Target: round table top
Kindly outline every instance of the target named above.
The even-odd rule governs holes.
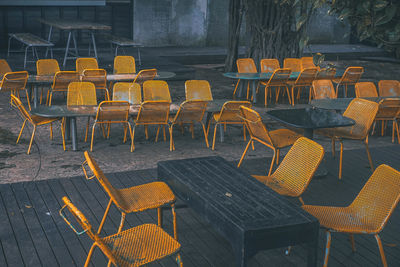
[[[324,99],[313,99],[310,104],[314,107],[321,109],[334,110],[342,111],[347,109],[347,108],[350,103],[354,98],[340,98],[330,99],[326,98]],[[375,102],[379,103],[381,100],[389,98],[400,98],[400,97],[369,97],[367,98],[362,98],[364,99]]]
[[[223,73],[223,76],[234,79],[253,80],[269,80],[274,72],[262,73],[246,73],[230,72],[226,72],[228,73]],[[300,72],[292,72],[289,77],[290,80],[294,80],[298,78],[300,74]],[[340,77],[342,76],[344,72],[340,70],[337,70],[335,76],[336,77]],[[323,80],[323,77],[318,78]]]

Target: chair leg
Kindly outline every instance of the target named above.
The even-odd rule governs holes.
[[[158,225],[161,229],[162,228],[163,222],[163,217],[162,208],[160,207],[157,208],[158,220]]]
[[[292,86],[291,91],[291,97],[293,101],[292,100],[292,105],[293,107],[295,103],[294,98],[295,100],[294,95],[294,88],[296,87]]]
[[[121,219],[120,224],[118,230],[117,234],[118,233],[120,233],[123,227],[126,215],[126,213],[122,212],[121,213]]]
[[[244,141],[246,141],[246,127],[244,123],[243,125],[243,133]]]
[[[326,233],[326,244],[324,260],[323,267],[327,267],[328,265],[328,260],[330,251],[331,243],[331,234],[329,230],[327,230]]]
[[[354,234],[350,233],[349,235],[350,241],[352,247],[352,251],[355,252],[356,252],[355,242],[354,238]]]
[[[342,168],[343,152],[343,141],[341,140],[339,140],[340,144],[340,152],[339,167],[339,179],[343,178],[342,177]]]
[[[95,242],[90,249],[89,253],[88,254],[87,258],[85,262],[84,267],[88,267],[90,262],[90,260],[94,251],[94,250],[96,247],[97,246]]]
[[[100,234],[104,224],[110,208],[112,203],[112,200],[110,199],[105,212],[103,216],[102,220],[99,227],[97,231],[97,234]]]
[[[34,125],[34,127],[31,138],[27,153],[28,154],[30,154],[30,152],[33,141],[36,130],[36,125]]]
[[[166,125],[163,125],[163,134],[164,142],[166,142],[166,130],[165,129]]]
[[[240,83],[240,79],[238,79],[238,80],[235,87],[233,94],[233,99],[235,99],[235,95],[239,84]]]
[[[276,159],[276,151],[277,150],[273,149],[273,156],[270,167],[268,174],[268,176],[270,176],[272,172],[273,167]]]
[[[63,144],[63,148],[64,152],[66,150],[65,141],[65,137],[64,122],[64,118],[62,118],[61,125],[61,131]]]
[[[25,89],[26,97],[27,98],[28,106],[29,110],[31,110],[31,108],[29,96],[27,89]]]
[[[280,151],[281,150],[277,149],[276,162],[277,167],[279,165]]]
[[[192,135],[192,139],[196,138],[195,137],[194,132],[194,126],[192,122],[190,125],[190,130]]]
[[[209,148],[208,136],[205,126],[203,122],[201,122],[201,123],[203,130],[205,140],[207,148]]]
[[[147,141],[149,137],[148,136],[148,126],[147,125],[143,126],[145,127],[145,137]]]
[[[53,138],[53,134],[52,123],[50,123],[50,140],[54,139]]]
[[[129,151],[133,152],[135,148],[134,146],[134,142],[132,130],[131,124],[128,122],[128,128],[131,140],[131,150]]]
[[[51,90],[50,95],[48,101],[48,106],[51,106],[53,92]]]
[[[374,171],[374,166],[373,164],[371,155],[369,150],[368,141],[368,135],[367,138],[365,140],[365,144],[368,158],[370,165],[372,171]]]
[[[173,126],[175,125],[171,124],[170,128],[169,126],[170,140],[170,151],[173,151],[174,150],[173,143]]]
[[[289,104],[295,105],[294,104],[294,99],[293,98],[291,99],[289,91],[289,89],[286,85],[286,91],[288,96],[288,100]]]
[[[158,140],[159,133],[160,127],[160,125],[158,125],[156,135],[155,141],[157,144]]]
[[[335,140],[333,137],[331,140],[332,150],[332,155],[334,159],[335,157],[336,152],[335,149]]]
[[[174,239],[177,240],[178,240],[177,227],[177,223],[176,214],[175,205],[173,202],[171,205],[171,209],[173,220],[174,235]]]
[[[382,262],[382,265],[385,267],[387,267],[387,263],[383,248],[382,242],[378,234],[377,235],[376,233],[375,238],[377,242],[380,253],[381,258]]]
[[[178,267],[183,267],[183,263],[180,255],[179,252],[176,257],[176,260]]]
[[[213,139],[212,150],[214,150],[215,146],[216,135],[217,127],[219,123],[216,123],[215,126],[214,130]]]
[[[90,150],[91,152],[93,148],[94,136],[94,135],[96,123],[95,121],[92,127],[92,128],[91,143]]]
[[[245,156],[251,143],[252,143],[252,139],[251,138],[246,146],[244,151],[239,162],[237,166],[238,168],[240,167]]]
[[[136,125],[134,125],[132,130],[131,133],[131,143],[132,141],[131,146],[131,151],[132,153],[135,149],[134,141],[135,131]],[[129,125],[130,127],[130,124]]]
[[[395,120],[393,120],[392,125],[392,143],[394,143],[395,131],[396,123],[395,125]]]
[[[25,119],[22,126],[16,142],[17,145],[19,141],[22,134],[24,128],[27,121],[27,119]]]

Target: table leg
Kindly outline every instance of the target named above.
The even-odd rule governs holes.
[[[35,108],[37,107],[38,99],[38,85],[34,85],[33,88],[34,99],[33,102],[33,107]]]
[[[50,26],[49,32],[47,40],[49,43],[51,40],[51,38],[53,26]],[[46,50],[45,54],[45,58],[47,58],[49,47],[47,47]]]
[[[325,161],[323,160],[320,164],[318,168],[314,174],[314,178],[317,178],[315,179],[326,177],[328,173],[328,171],[325,165]],[[303,136],[308,138],[312,140],[313,140],[313,129],[304,129],[304,131]]]
[[[220,136],[220,142],[224,142],[224,125],[223,124],[219,124]]]
[[[72,33],[73,44],[74,42],[75,57],[79,57],[77,42],[76,37],[76,33],[74,30]]]
[[[211,112],[207,111],[206,123],[205,126],[207,130],[208,128],[208,126],[210,123],[213,112]]]
[[[76,121],[76,117],[71,117],[70,123],[70,127],[72,143],[72,147],[73,151],[77,151],[78,142],[77,139],[77,130]]]
[[[240,84],[237,86],[239,86],[238,90],[239,88],[238,94],[238,98],[241,98],[242,97],[244,85],[247,81],[245,80],[241,80]]]
[[[307,244],[307,266],[309,267],[313,267],[317,266],[318,250],[319,227],[314,232],[314,241]]]
[[[71,125],[70,121],[71,121],[70,117],[66,117],[65,124],[65,138],[66,140],[70,140],[70,123]]]
[[[257,101],[256,86],[256,82],[258,81],[254,80],[252,82],[252,92],[253,102],[255,105]]]
[[[91,37],[93,45],[93,48],[96,60],[98,60],[97,54],[97,50],[96,46],[95,39],[93,31],[89,32],[91,33]]]
[[[63,65],[65,68],[67,58],[68,56],[69,48],[71,39],[72,31],[69,31],[68,35],[67,44],[65,51],[64,59],[63,61]]]

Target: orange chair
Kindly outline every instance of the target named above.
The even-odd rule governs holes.
[[[253,59],[251,58],[238,58],[236,62],[238,73],[257,73],[258,71]],[[233,94],[233,98],[235,98],[235,95],[239,84],[241,80],[239,79],[235,87]],[[250,83],[248,80],[247,87],[247,99],[249,99]]]
[[[47,118],[34,115],[30,115],[30,114],[25,108],[19,98],[13,94],[11,96],[11,102],[13,106],[17,107],[21,114],[24,119],[24,121],[17,139],[16,143],[18,144],[19,141],[26,123],[27,122],[31,123],[33,127],[33,129],[28,149],[27,154],[30,154],[31,147],[32,145],[36,130],[36,127],[39,126],[43,125],[50,124],[50,139],[53,139],[52,124],[53,122],[59,120],[59,118]],[[65,149],[65,143],[64,134],[63,130],[61,130],[62,134],[63,144],[64,151]]]
[[[381,134],[383,137],[387,122],[392,122],[392,142],[394,142],[395,136],[395,132],[397,132],[397,137],[399,137],[399,133],[398,124],[397,120],[400,119],[400,99],[394,98],[385,98],[380,101],[379,105],[379,109],[376,116],[375,121],[376,122],[381,121],[382,124],[381,129]],[[374,132],[374,129],[371,131]],[[372,128],[375,128],[375,124],[374,127]]]
[[[319,70],[317,74],[316,79],[331,80],[335,78],[336,73],[336,69],[334,68],[324,68]]]
[[[113,91],[113,101],[127,101],[132,105],[138,105],[142,102],[141,89],[140,85],[136,83],[123,82],[119,82],[114,84]]]
[[[313,94],[314,99],[319,99],[328,98],[332,99],[337,97],[336,96],[335,90],[331,81],[332,80],[315,80],[312,82]]]
[[[0,59],[0,76],[2,76],[7,73],[10,72],[12,72],[12,70],[9,65],[7,61],[4,59]]]
[[[280,92],[280,88],[282,87],[286,88],[286,91],[288,98],[289,103],[291,103],[290,93],[287,84],[289,78],[291,73],[291,69],[276,69],[273,73],[271,77],[268,81],[269,82],[261,82],[262,85],[265,85],[265,107],[267,107],[267,102],[268,92],[269,92],[271,96],[271,88],[277,88],[276,93],[276,103],[278,100]]]
[[[11,93],[11,95],[15,95],[19,97],[19,93],[22,89],[23,90],[25,91],[29,110],[31,110],[31,107],[28,93],[26,88],[26,84],[28,79],[28,72],[26,71],[21,71],[17,72],[9,72],[5,74],[4,75],[0,83],[0,91],[4,92],[6,91]],[[12,102],[10,99],[10,103],[12,104]]]
[[[108,87],[107,89],[107,74],[105,70],[103,69],[85,69],[82,74],[82,78],[81,80],[85,82],[91,82],[95,85],[96,89],[97,90],[101,90],[105,92],[105,100],[107,101],[110,99]]]
[[[266,176],[252,175],[252,176],[278,193],[282,195],[293,197],[297,197],[304,206],[304,202],[301,197],[308,186],[314,174],[322,160],[324,155],[324,150],[321,145],[305,137],[299,137],[285,156],[281,163],[272,175]]]
[[[400,82],[396,80],[382,80],[378,82],[379,91],[379,95],[382,97],[387,97],[400,96]]]
[[[168,85],[166,81],[158,80],[148,80],[143,83],[143,100],[146,101],[152,101],[165,100],[170,102],[171,104],[171,98],[169,89]]]
[[[198,100],[203,101],[213,101],[213,99],[210,85],[208,81],[206,80],[187,80],[185,83],[185,91],[186,101]]]
[[[301,59],[297,58],[286,58],[284,59],[283,68],[287,68],[291,70],[291,72],[301,72],[302,69],[301,64]]]
[[[371,170],[375,170],[373,164],[368,145],[368,136],[369,132],[378,110],[379,105],[378,103],[359,98],[356,98],[351,101],[349,105],[343,114],[343,116],[347,117],[354,120],[355,124],[352,126],[332,128],[330,129],[321,129],[316,131],[316,132],[331,138],[332,142],[332,152],[335,156],[335,140],[339,140],[340,144],[339,180],[342,176],[343,143],[342,139],[360,140],[364,142],[366,147],[368,159],[370,164]]]
[[[146,69],[139,71],[139,72],[136,77],[134,81],[132,82],[137,83],[141,86],[142,86],[145,81],[149,80],[153,80],[157,74],[157,70],[155,69]]]
[[[225,126],[223,127],[225,128],[227,124],[238,124],[243,125],[243,136],[245,141],[246,139],[246,132],[245,123],[240,115],[240,106],[251,107],[251,103],[247,101],[229,101],[225,102],[220,112],[215,114],[213,114],[213,120],[215,123],[214,131],[213,140],[212,150],[214,150],[216,137],[217,126],[221,124]],[[211,122],[211,120],[207,127],[207,135],[208,135]]]
[[[360,98],[367,97],[378,97],[378,95],[375,84],[372,82],[359,82],[355,84],[355,93],[356,97],[362,97]]]
[[[300,59],[301,63],[301,70],[307,69],[310,68],[317,68],[318,72],[320,69],[320,67],[315,65],[314,62],[313,57],[303,57]]]
[[[239,169],[250,145],[255,141],[256,141],[272,149],[273,151],[273,156],[271,164],[269,170],[268,175],[271,175],[274,164],[279,164],[279,159],[280,149],[293,145],[300,135],[288,129],[281,129],[270,131],[267,130],[259,114],[255,111],[245,106],[240,106],[240,113],[243,120],[246,125],[250,135],[250,139],[245,149],[237,166]]]
[[[36,63],[37,75],[50,76],[54,77],[55,74],[60,71],[59,65],[57,60],[53,59],[40,59],[36,61]],[[40,105],[42,103],[43,93],[43,86],[41,89],[40,101]],[[49,98],[50,89],[47,93],[47,98],[46,103],[46,105]]]
[[[314,80],[318,71],[318,69],[314,67],[314,68],[303,69],[300,73],[296,81],[292,82],[288,81],[287,83],[291,86],[291,98],[292,106],[296,105],[295,104],[294,92],[295,88],[298,88],[297,97],[295,98],[299,99],[300,97],[300,90],[303,88],[309,88],[309,102],[311,102],[312,90],[312,83]]]
[[[353,85],[355,85],[360,79],[364,71],[364,67],[348,67],[341,78],[336,78],[332,80],[333,82],[337,84],[336,87],[336,94],[338,97],[338,91],[340,86],[344,86],[344,97],[347,97],[348,86]]]
[[[51,88],[50,93],[48,97],[48,105],[51,106],[52,102],[53,93],[56,92],[62,92],[64,93],[68,91],[68,87],[71,82],[78,82],[80,81],[80,77],[78,72],[72,71],[60,71],[55,74],[52,87]]]
[[[129,74],[136,73],[135,59],[131,56],[116,56],[114,59],[114,74]]]
[[[260,64],[260,66],[261,72],[268,73],[273,73],[275,70],[280,68],[280,65],[278,60],[276,59],[261,59]]]
[[[202,125],[205,141],[208,148],[209,146],[207,132],[204,124],[202,120],[207,107],[207,101],[196,100],[186,101],[181,104],[178,111],[174,117],[170,119],[170,151],[176,150],[173,139],[173,128],[175,124],[183,125],[184,124],[190,124],[192,135],[193,140],[194,138],[194,123],[198,122]]]
[[[91,258],[95,248],[98,247],[109,260],[109,267],[111,263],[115,266],[142,266],[176,253],[176,259],[178,266],[182,267],[182,261],[179,253],[181,246],[177,241],[170,236],[162,229],[156,225],[152,224],[143,224],[115,234],[104,237],[100,237],[95,231],[87,219],[65,195],[62,199],[65,205],[60,209],[59,214],[76,234],[80,235],[86,232],[90,238],[94,242],[88,254],[84,267],[89,266]],[[79,233],[64,213],[65,207],[69,210],[73,216],[77,221],[82,229]]]
[[[82,75],[84,70],[87,69],[99,69],[98,63],[96,59],[97,58],[77,58],[76,61],[76,71],[81,75]]]
[[[374,235],[380,252],[382,264],[386,267],[387,263],[379,234],[384,228],[396,207],[400,199],[400,172],[384,164],[378,167],[373,173],[352,203],[346,207],[319,206],[311,205],[305,205],[301,207],[319,220],[320,224],[326,231],[326,244],[324,260],[324,267],[327,267],[331,244],[331,232],[339,232],[349,234],[353,252],[355,252],[355,247],[354,234],[367,234]]]

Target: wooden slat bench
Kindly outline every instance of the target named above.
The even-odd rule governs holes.
[[[24,68],[26,68],[27,56],[27,52],[29,48],[32,48],[32,52],[34,57],[36,56],[37,59],[39,59],[36,47],[45,47],[49,49],[51,53],[51,57],[53,57],[52,50],[51,48],[55,45],[54,44],[37,36],[30,33],[10,33],[9,36],[8,47],[8,51],[7,56],[8,54],[8,57],[10,52],[16,52],[14,51],[10,51],[10,49],[11,40],[14,39],[22,43],[25,47]]]
[[[138,58],[138,62],[140,66],[141,64],[141,58],[140,51],[140,47],[144,47],[142,45],[128,38],[124,37],[117,36],[113,35],[107,35],[107,38],[111,44],[112,50],[114,45],[115,47],[115,56],[119,55],[118,54],[118,49],[120,46],[123,50],[124,47],[135,47],[137,48]]]

